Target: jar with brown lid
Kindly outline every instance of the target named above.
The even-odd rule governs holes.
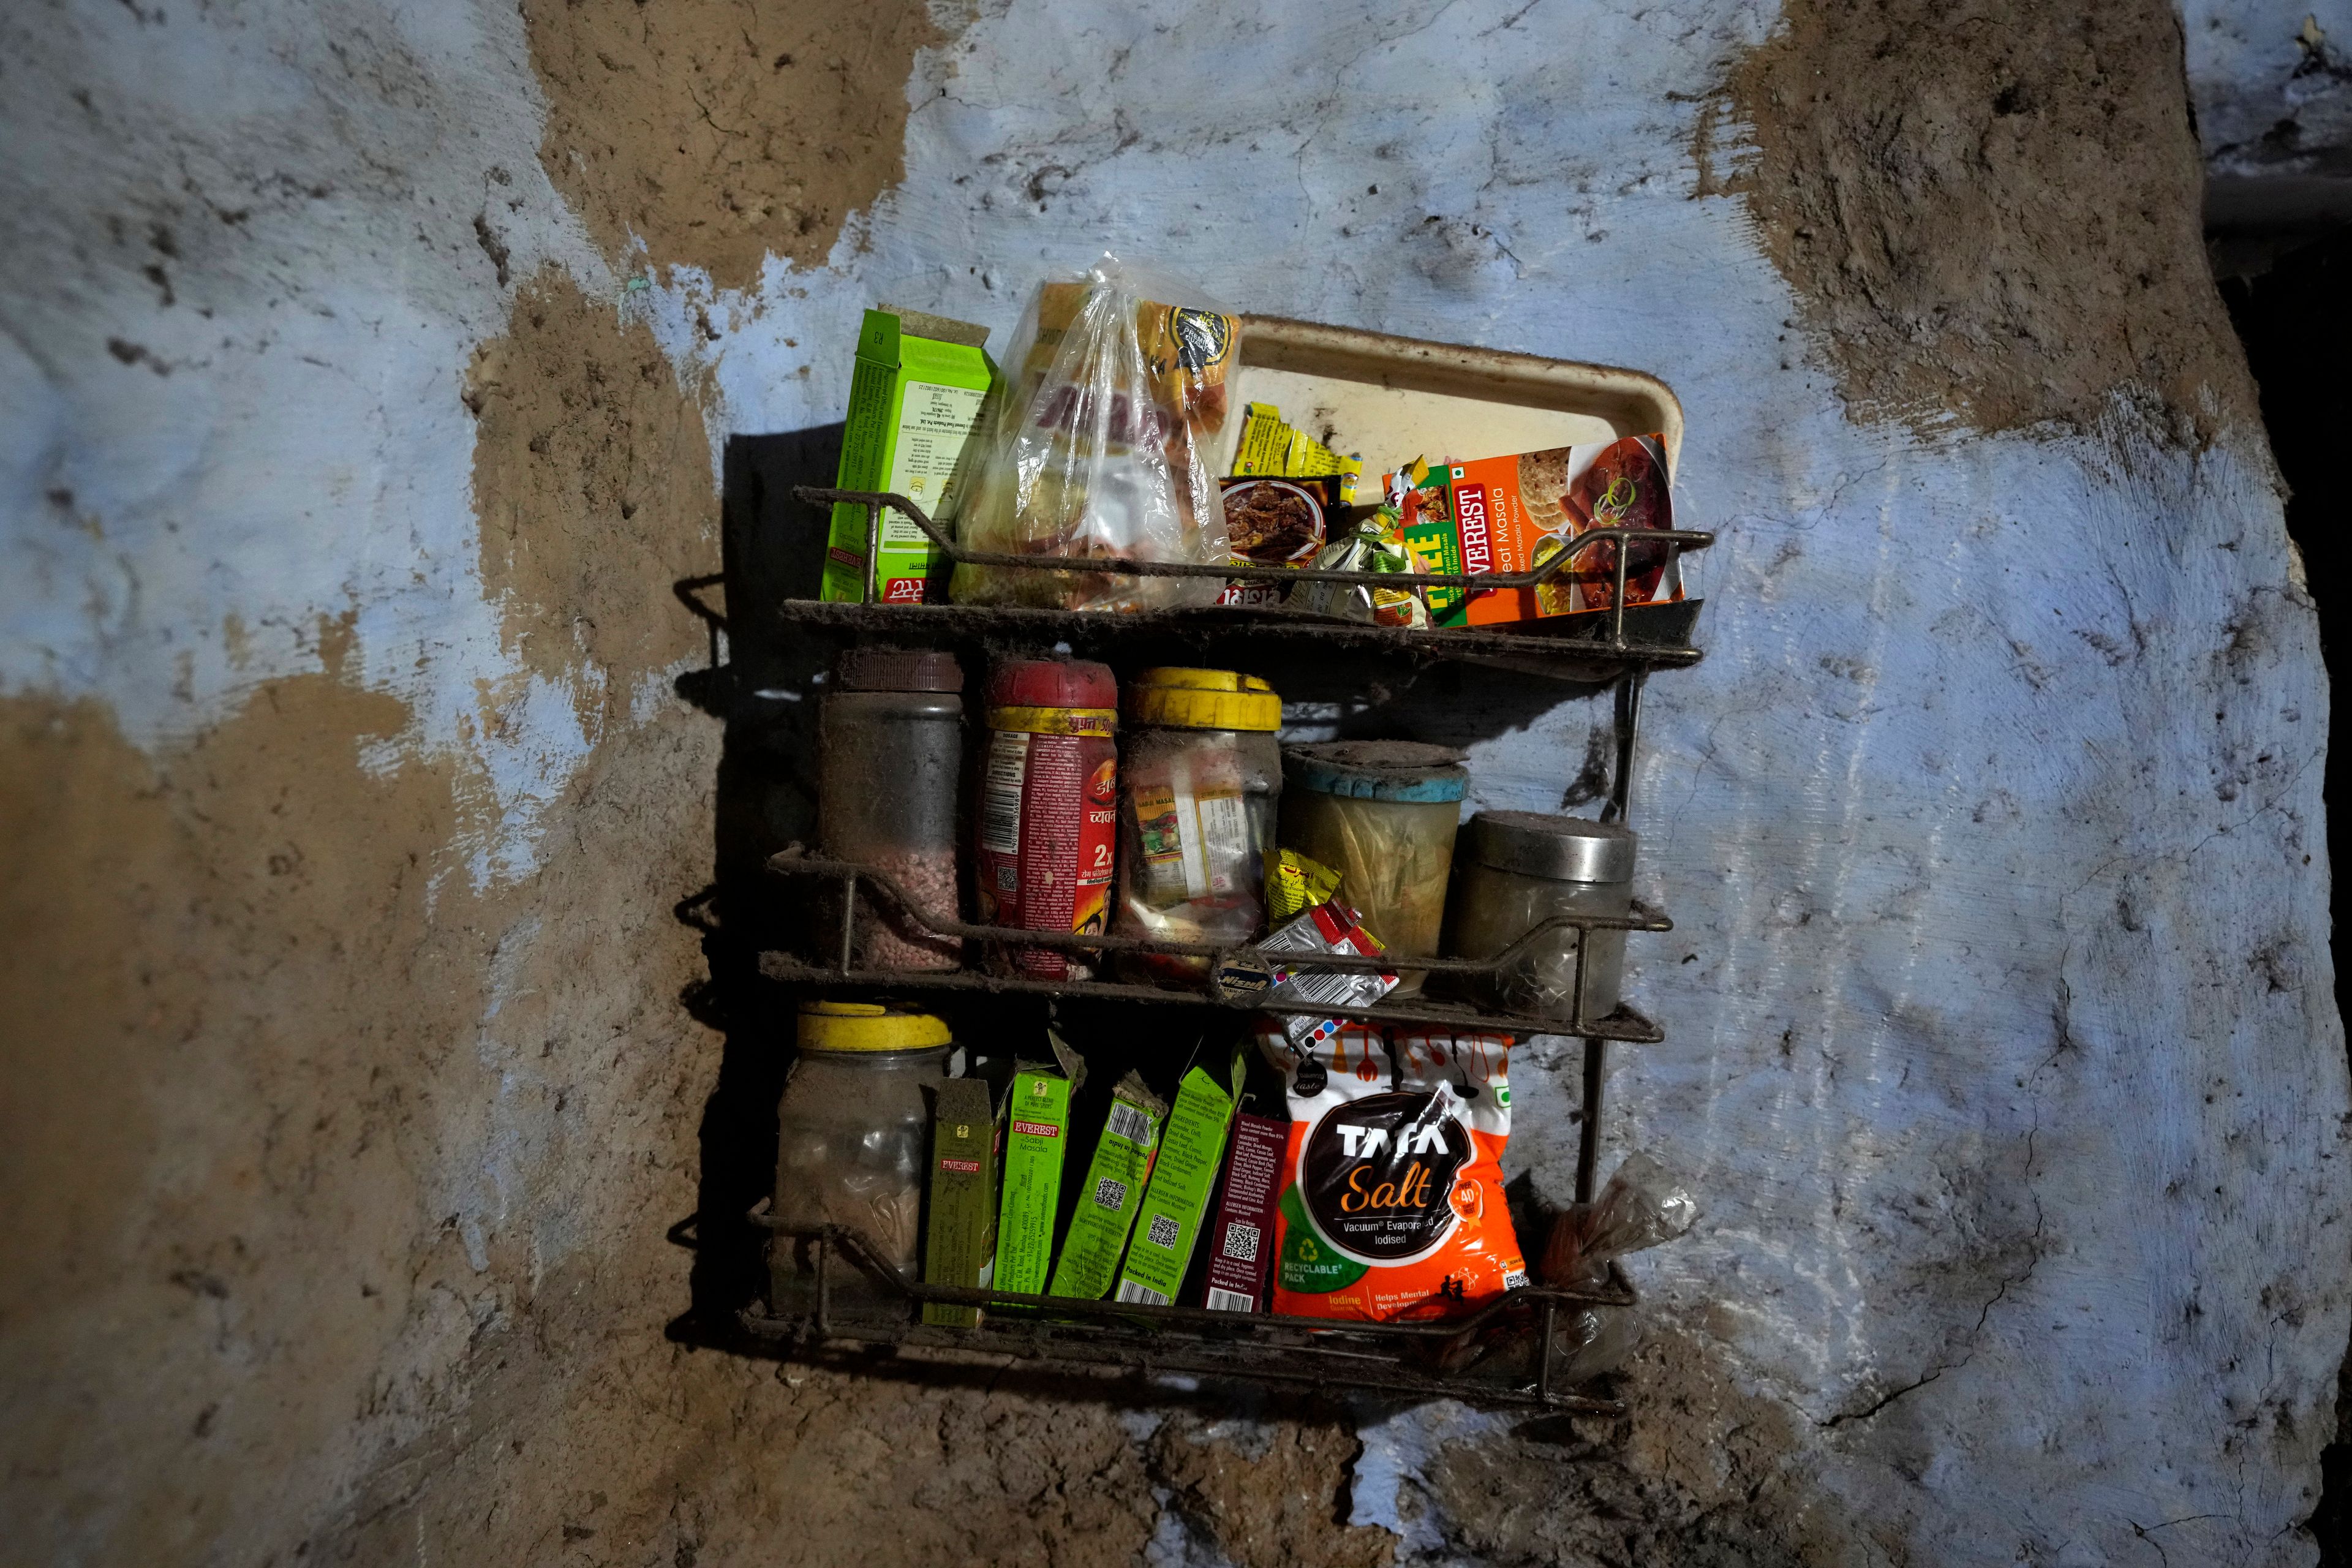
[[[959,788],[963,773],[963,673],[953,654],[937,651],[855,647],[841,656],[820,712],[818,838],[822,854],[891,878],[920,913],[951,921],[959,917],[957,855]],[[861,888],[853,935],[853,961],[862,969],[954,969],[961,961],[961,942],[937,935],[887,898]],[[838,901],[817,937],[821,951],[838,952]]]

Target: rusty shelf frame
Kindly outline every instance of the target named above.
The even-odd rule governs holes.
[[[1711,546],[1714,533],[1685,530],[1597,528],[1578,534],[1542,564],[1528,572],[1507,574],[1392,573],[1024,554],[969,549],[952,539],[916,503],[903,494],[803,486],[793,494],[812,505],[854,505],[866,510],[866,563],[877,558],[884,509],[902,513],[951,563],[1059,575],[1087,574],[1374,586],[1412,590],[1426,607],[1430,588],[1498,590],[1540,586],[1566,570],[1588,549],[1618,539],[1628,542],[1615,552],[1612,608],[1548,618],[1519,631],[1373,626],[1279,608],[1215,605],[1127,613],[876,601],[870,571],[861,574],[859,601],[785,600],[772,611],[785,620],[853,630],[968,635],[1026,630],[1086,640],[1158,630],[1194,636],[1229,635],[1236,631],[1323,642],[1329,646],[1398,651],[1423,658],[1507,662],[1519,668],[1601,683],[1628,668],[1687,667],[1701,660],[1702,649],[1627,632],[1686,638],[1700,599],[1628,606],[1625,592],[1634,545],[1658,548],[1670,556]]]
[[[1461,1318],[1428,1322],[1374,1322],[1079,1300],[936,1284],[908,1279],[860,1231],[838,1225],[803,1228],[780,1225],[763,1202],[746,1217],[779,1240],[806,1245],[815,1300],[809,1312],[795,1314],[746,1309],[737,1320],[743,1333],[779,1349],[804,1353],[833,1344],[883,1345],[983,1352],[1045,1366],[1125,1368],[1138,1373],[1217,1376],[1364,1389],[1397,1395],[1605,1416],[1623,1414],[1622,1402],[1557,1387],[1554,1333],[1563,1311],[1636,1304],[1631,1283],[1613,1264],[1606,1285],[1590,1290],[1519,1286]],[[1438,1358],[1474,1345],[1486,1331],[1514,1323],[1530,1325],[1538,1339],[1532,1377],[1504,1379],[1446,1373]],[[837,1275],[845,1267],[860,1275],[879,1303],[868,1311],[842,1311],[833,1299]],[[969,1328],[925,1323],[920,1310],[927,1305],[982,1308],[980,1324]]]
[[[767,1353],[803,1356],[835,1346],[972,1352],[1042,1367],[1226,1377],[1600,1416],[1622,1415],[1622,1401],[1558,1386],[1554,1331],[1563,1311],[1636,1304],[1630,1280],[1613,1262],[1605,1287],[1591,1290],[1522,1285],[1462,1319],[1431,1323],[1377,1323],[1042,1297],[910,1280],[854,1228],[780,1226],[763,1200],[749,1217],[778,1247],[807,1247],[815,1299],[809,1311],[743,1309],[734,1331]],[[1612,605],[1511,629],[1374,626],[1275,607],[1211,605],[1115,614],[1036,607],[877,602],[870,570],[855,603],[789,599],[761,608],[782,622],[842,637],[871,635],[925,644],[1022,636],[1098,650],[1156,636],[1204,646],[1236,637],[1278,640],[1297,647],[1497,667],[1612,689],[1614,700],[1615,771],[1601,819],[1626,821],[1643,683],[1649,669],[1691,667],[1704,656],[1688,639],[1702,599],[1627,605],[1633,546],[1662,547],[1671,558],[1714,544],[1713,532],[1605,527],[1582,532],[1535,570],[1509,574],[1376,573],[1022,554],[966,549],[903,494],[810,487],[794,489],[803,502],[864,508],[867,563],[877,558],[884,510],[908,517],[948,562],[1046,574],[1303,583],[1409,588],[1426,605],[1430,588],[1516,589],[1547,583],[1591,548],[1615,540]],[[767,862],[772,876],[832,881],[839,902],[838,944],[824,961],[775,950],[759,954],[761,974],[782,984],[877,994],[1018,994],[1355,1019],[1369,1023],[1580,1038],[1583,1050],[1575,1201],[1595,1197],[1607,1044],[1662,1042],[1664,1030],[1627,1005],[1597,1020],[1584,1016],[1590,941],[1578,942],[1571,1023],[1419,997],[1345,1010],[1283,998],[1246,981],[1267,971],[1256,943],[1226,946],[1014,930],[965,922],[922,908],[887,873],[789,849]],[[857,920],[877,895],[924,932],[943,941],[1108,955],[1144,952],[1205,961],[1206,976],[1193,988],[988,973],[962,964],[940,970],[870,969],[857,965]],[[1558,916],[1545,921],[1492,961],[1279,953],[1289,969],[1366,972],[1391,968],[1450,976],[1491,975],[1559,930],[1666,931],[1675,928],[1663,913],[1638,903],[1627,917]],[[1539,1348],[1458,1373],[1444,1364],[1498,1329],[1510,1345],[1533,1333]],[[925,1323],[925,1305],[982,1308],[974,1327]],[[844,1268],[862,1275],[867,1300],[845,1312],[834,1294]]]
[[[991,993],[1030,992],[1065,997],[1214,1006],[1234,1011],[1523,1035],[1559,1034],[1652,1045],[1664,1038],[1655,1025],[1628,1005],[1599,1017],[1585,1016],[1587,942],[1578,941],[1570,1018],[1489,1011],[1470,1004],[1416,999],[1349,1007],[1285,997],[1269,986],[1273,964],[1301,971],[1368,973],[1403,970],[1445,977],[1494,978],[1562,930],[1671,931],[1672,921],[1638,904],[1630,916],[1558,915],[1546,919],[1490,960],[1474,960],[1303,952],[1265,953],[1257,942],[1225,945],[1065,932],[1042,932],[962,921],[924,909],[890,876],[857,863],[811,857],[788,850],[771,858],[767,869],[781,877],[821,879],[837,885],[838,942],[825,964],[772,951],[761,954],[761,973],[777,982],[863,986],[882,990],[955,990]],[[984,973],[960,966],[933,969],[868,969],[856,963],[860,884],[898,911],[921,937],[1085,954],[1142,954],[1206,961],[1205,972],[1194,987]]]

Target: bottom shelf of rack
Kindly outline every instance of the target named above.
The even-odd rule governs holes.
[[[814,1301],[798,1314],[748,1309],[738,1318],[740,1331],[772,1348],[812,1356],[843,1346],[887,1346],[977,1353],[1048,1368],[1102,1368],[1364,1390],[1406,1398],[1449,1398],[1475,1405],[1535,1408],[1574,1415],[1615,1415],[1624,1412],[1622,1400],[1557,1385],[1559,1333],[1582,1308],[1633,1306],[1631,1284],[1614,1269],[1606,1287],[1584,1291],[1523,1286],[1460,1318],[1435,1322],[1370,1322],[1034,1296],[917,1282],[889,1266],[861,1235],[840,1227],[788,1232],[754,1215],[782,1244],[807,1247]],[[925,1305],[981,1308],[979,1323],[969,1327],[925,1322]]]

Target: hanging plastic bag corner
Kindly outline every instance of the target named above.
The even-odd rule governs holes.
[[[1218,440],[1228,415],[1227,381],[1241,342],[1240,317],[1190,286],[1105,254],[1085,275],[1042,283],[1024,316],[1008,361],[1009,374],[959,526],[960,542],[971,551],[1027,556],[1130,560],[1219,567],[1230,554],[1216,469]],[[1224,587],[1218,575],[1165,577],[968,563],[956,568],[950,596],[959,604],[1129,611],[1213,604]]]

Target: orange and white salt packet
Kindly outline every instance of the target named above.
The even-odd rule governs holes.
[[[1286,1075],[1291,1126],[1278,1208],[1273,1310],[1280,1315],[1376,1321],[1425,1321],[1465,1313],[1527,1280],[1525,1267],[1505,1201],[1500,1157],[1509,1133],[1508,1036],[1438,1031],[1385,1034],[1364,1025],[1344,1025],[1297,1051],[1276,1027],[1261,1029],[1261,1048]]]

